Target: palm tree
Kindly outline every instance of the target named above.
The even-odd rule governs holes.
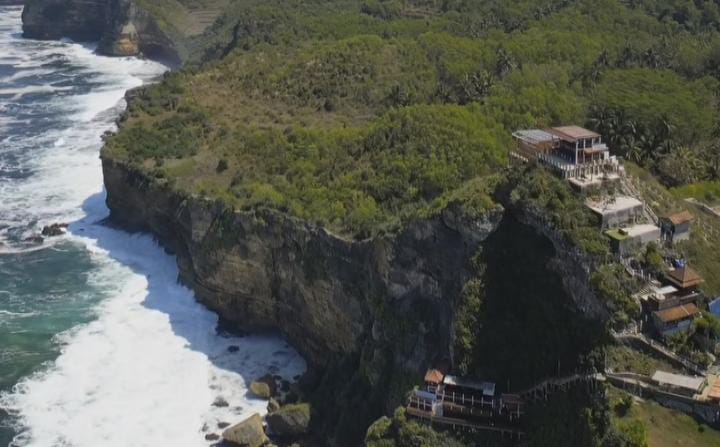
[[[508,74],[515,68],[517,67],[517,64],[513,57],[502,47],[497,50],[496,55],[497,59],[496,60],[495,75],[500,78],[504,78]]]

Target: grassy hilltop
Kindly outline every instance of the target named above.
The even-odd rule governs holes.
[[[716,176],[710,159],[717,151],[715,134],[717,78],[716,61],[720,60],[720,38],[711,3],[702,3],[704,9],[662,6],[667,2],[637,2],[632,6],[611,0],[554,2],[325,1],[290,2],[245,0],[234,2],[218,23],[191,44],[196,58],[190,68],[174,74],[133,102],[122,132],[108,140],[107,154],[142,165],[185,191],[217,197],[242,209],[259,205],[281,209],[342,233],[361,237],[396,227],[404,220],[432,210],[436,203],[459,191],[484,189],[482,178],[505,165],[510,132],[518,127],[571,123],[588,124],[606,134],[616,151],[646,166],[674,185]],[[701,168],[678,170],[676,163]]]

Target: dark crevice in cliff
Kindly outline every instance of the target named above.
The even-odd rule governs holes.
[[[602,324],[588,318],[580,312],[569,293],[565,290],[561,276],[551,268],[558,255],[551,241],[520,221],[509,211],[495,232],[490,235],[484,243],[479,257],[484,271],[482,278],[484,294],[474,362],[476,374],[498,383],[502,388],[521,389],[549,376],[565,373],[589,366],[587,356],[598,343],[603,333]]]

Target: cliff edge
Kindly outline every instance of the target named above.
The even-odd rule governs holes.
[[[84,1],[36,0],[26,0],[22,16],[24,37],[40,39],[58,39],[66,37],[78,41],[86,41],[99,42],[97,51],[101,54],[115,56],[143,56],[173,65],[179,64],[184,59],[184,48],[181,40],[168,24],[164,30],[155,16],[135,1],[127,0],[92,0]]]

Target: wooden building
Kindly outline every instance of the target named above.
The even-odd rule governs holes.
[[[694,291],[703,281],[702,277],[694,270],[686,265],[685,267],[678,268],[667,272],[665,276],[667,280],[681,291],[686,292]]]
[[[691,226],[695,218],[689,211],[685,210],[681,212],[665,216],[660,219],[663,239],[673,243],[690,239]]]
[[[661,335],[666,336],[685,331],[689,329],[693,320],[700,315],[700,311],[694,303],[690,303],[660,310],[653,312],[652,314],[655,327]]]
[[[495,383],[475,381],[467,378],[447,374],[444,378],[443,383],[442,392],[438,392],[438,399],[462,405],[495,408]]]
[[[425,375],[424,381],[427,392],[436,393],[438,388],[443,382],[445,375],[443,372],[437,369],[429,369]]]

